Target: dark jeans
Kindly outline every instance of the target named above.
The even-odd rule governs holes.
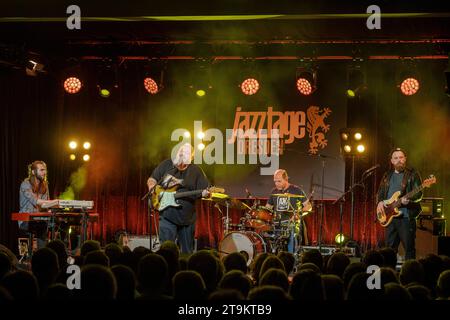
[[[400,242],[401,242],[405,250],[405,260],[411,259],[415,259],[416,255],[415,248],[416,226],[416,219],[394,218],[390,224],[386,227],[385,234],[387,246],[393,248],[397,253]]]
[[[194,249],[194,239],[195,223],[188,225],[178,225],[173,223],[165,218],[161,216],[159,222],[159,234],[160,242],[162,243],[167,240],[175,242],[178,240],[178,244],[180,248],[180,253],[192,253]]]

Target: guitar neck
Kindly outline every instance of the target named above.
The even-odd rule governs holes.
[[[174,198],[175,196],[175,199],[186,197],[195,196],[202,194],[203,190],[201,188],[200,190],[196,190],[183,192],[175,193]]]
[[[402,198],[404,198],[408,199],[417,193],[421,191],[425,188],[424,184],[423,184],[418,187],[417,187],[403,196]]]

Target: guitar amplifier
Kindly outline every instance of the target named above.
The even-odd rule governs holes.
[[[437,255],[449,249],[445,249],[448,245],[444,245],[445,239],[450,238],[450,237],[445,237],[446,233],[446,219],[440,218],[433,218],[430,216],[423,216],[421,215],[417,221],[416,238],[415,242],[416,244],[416,259],[424,258],[429,254],[435,254]],[[405,252],[402,244],[400,244],[398,252],[399,256],[404,256]],[[447,239],[446,243],[450,243]]]
[[[442,198],[423,198],[421,202],[422,211],[421,216],[430,216],[436,218],[443,218],[444,211],[443,210],[443,205],[444,199]]]

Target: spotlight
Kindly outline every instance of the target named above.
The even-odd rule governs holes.
[[[198,150],[200,150],[201,151],[205,149],[205,144],[201,143],[199,144],[198,145]]]
[[[104,64],[101,69],[99,73],[99,78],[97,84],[97,88],[100,96],[106,98],[110,97],[110,96],[113,91],[113,90],[118,88],[117,77],[117,68],[115,65],[109,64]]]
[[[64,86],[65,91],[70,94],[74,94],[79,92],[81,90],[82,86],[82,82],[76,77],[68,77],[64,82],[63,86]]]
[[[353,99],[353,98],[361,96],[361,95],[367,88],[366,82],[365,80],[365,76],[361,69],[362,68],[358,65],[354,66],[350,66],[347,72],[347,87],[346,94],[348,98]]]
[[[75,141],[70,141],[68,145],[69,145],[69,148],[73,150],[77,148],[77,142]]]
[[[206,95],[206,91],[202,89],[198,89],[197,91],[196,89],[196,94],[198,97],[202,97]]]
[[[350,145],[345,145],[344,148],[343,148],[346,153],[350,153],[352,149]]]
[[[419,82],[416,78],[410,77],[403,80],[400,86],[400,89],[403,95],[410,96],[416,94],[420,87],[420,83]]]
[[[101,88],[99,88],[99,93],[101,97],[107,98],[109,97],[111,93],[109,89]]]
[[[193,67],[194,68],[190,78],[188,87],[191,92],[195,93],[195,97],[201,98],[205,97],[213,87],[212,82],[211,65],[204,60],[196,61]]]
[[[143,82],[145,90],[151,95],[155,95],[159,93],[163,88],[163,82],[164,72],[166,65],[162,61],[149,59],[143,68]]]
[[[356,95],[355,91],[351,89],[347,89],[346,93],[348,98],[354,98]]]
[[[47,72],[44,69],[44,64],[40,63],[37,58],[33,57],[33,58],[28,59],[25,64],[25,71],[28,76],[37,76],[38,73],[43,73]]]
[[[69,157],[70,160],[74,161],[76,159],[76,155],[74,154],[70,154]]]
[[[398,70],[396,74],[396,82],[397,86],[402,94],[406,96],[411,96],[417,93],[420,88],[420,84],[418,75],[419,75],[417,67],[417,63],[414,59],[410,59],[404,58],[398,66]]]
[[[157,94],[159,91],[159,87],[155,80],[153,78],[147,77],[144,80],[144,86],[147,92],[153,95]]]
[[[184,137],[186,138],[190,138],[190,136],[191,136],[189,131],[185,131],[184,133]]]
[[[88,154],[84,154],[86,155],[83,155],[83,161],[87,162],[88,161],[90,160],[90,156]]]
[[[260,87],[260,85],[258,81],[256,79],[252,78],[247,78],[242,82],[240,86],[242,91],[245,95],[253,95],[257,93]]]
[[[357,145],[357,148],[356,148],[359,153],[363,153],[365,150],[365,146],[361,144]]]
[[[317,82],[316,79],[316,71],[301,71],[297,77],[297,80],[296,85],[299,92],[303,95],[307,96],[313,93],[316,89]]]
[[[346,239],[345,235],[343,234],[337,234],[335,237],[335,241],[337,244],[341,244],[345,243]]]
[[[340,130],[341,146],[341,150],[344,156],[352,156],[356,155],[360,156],[366,152],[366,140],[365,142],[366,137],[365,130],[361,128],[345,128]]]
[[[91,145],[91,143],[89,142],[84,142],[83,147],[83,148],[87,150],[90,149]]]

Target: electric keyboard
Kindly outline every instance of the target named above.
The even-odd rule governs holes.
[[[84,200],[65,200],[55,199],[57,200],[52,200],[51,202],[44,204],[41,207],[44,209],[60,208],[61,209],[81,209],[88,210],[93,208],[94,206],[94,201]]]
[[[75,212],[55,213],[55,214],[44,212],[40,212],[38,213],[11,213],[11,221],[47,221],[54,217],[58,220],[65,219],[82,219],[82,213]],[[99,213],[90,212],[86,214],[89,222],[94,222],[98,221]]]

